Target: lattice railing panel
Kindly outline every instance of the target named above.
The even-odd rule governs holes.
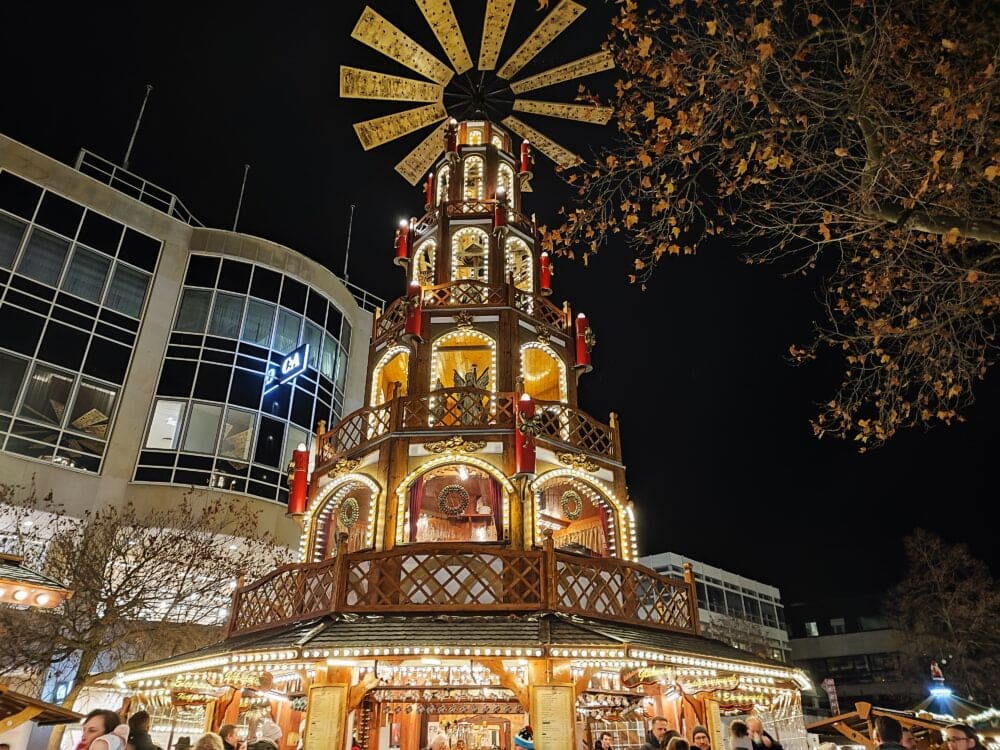
[[[536,411],[541,423],[540,437],[548,437],[598,454],[616,458],[616,445],[611,428],[568,406],[557,402],[540,402]]]
[[[427,396],[404,398],[402,423],[404,429],[430,429],[461,427],[476,428],[513,426],[513,394],[497,394],[486,390],[470,388],[438,389]]]
[[[562,309],[556,306],[546,298],[521,291],[515,293],[515,306],[520,310],[529,314],[549,327],[560,332],[565,332],[565,315]]]
[[[474,214],[485,213],[492,214],[494,210],[494,201],[482,199],[452,201],[447,204],[447,211],[450,216],[454,216],[466,214]]]
[[[317,471],[325,464],[338,458],[344,454],[380,437],[391,431],[392,427],[391,420],[392,411],[391,402],[375,407],[363,408],[347,416],[330,430],[319,436],[320,454],[316,461]]]
[[[433,306],[458,305],[502,305],[506,303],[505,291],[502,285],[492,286],[486,282],[470,279],[453,281],[449,283],[423,289],[423,303],[424,307]]]
[[[665,578],[651,571],[647,573],[623,563],[610,566],[605,563],[580,561],[557,555],[556,568],[556,593],[559,609],[602,619],[618,620],[685,631],[694,632],[691,608],[690,590],[684,582]]]
[[[375,324],[375,339],[378,340],[387,335],[392,333],[405,324],[406,312],[406,306],[401,298],[390,303],[384,312],[377,320]]]
[[[390,607],[404,606],[408,610],[509,609],[533,610],[541,608],[543,601],[543,569],[541,553],[503,553],[484,551],[450,551],[439,547],[433,552],[413,552],[374,553],[357,555],[348,570],[344,598],[345,606],[354,611],[376,611]]]
[[[321,614],[331,610],[335,588],[335,568],[333,559],[317,564],[281,568],[239,591],[234,601],[235,613],[230,632],[247,632]]]

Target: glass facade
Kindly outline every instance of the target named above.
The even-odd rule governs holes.
[[[320,419],[331,425],[342,416],[351,328],[341,311],[320,292],[294,279],[253,263],[207,255],[191,255],[135,476],[134,481],[217,487],[286,503],[286,466],[296,445],[309,442]],[[279,367],[285,356],[303,344],[309,345],[305,371],[293,380],[264,393],[266,372]]]
[[[162,250],[161,242],[5,171],[0,173],[0,450],[80,470],[99,472],[134,347],[152,276]]]

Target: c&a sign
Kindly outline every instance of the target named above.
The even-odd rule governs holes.
[[[308,363],[309,345],[304,343],[284,356],[279,364],[270,364],[266,372],[263,391],[265,395],[293,379],[305,371]]]

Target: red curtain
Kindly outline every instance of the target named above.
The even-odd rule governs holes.
[[[605,549],[610,552],[612,538],[608,511],[603,502],[598,502],[596,505],[601,523],[602,530],[605,538]],[[620,549],[619,555],[624,556],[624,551]]]
[[[498,481],[493,477],[489,477],[490,497],[491,509],[494,523],[496,530],[496,537],[498,541],[503,540],[502,489]]]
[[[409,492],[409,537],[408,541],[413,542],[417,541],[417,525],[420,514],[420,507],[423,490],[424,478],[419,476],[410,487]]]

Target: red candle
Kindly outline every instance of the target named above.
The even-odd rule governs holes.
[[[520,173],[526,173],[530,171],[529,156],[529,141],[525,140],[521,142],[520,153]]]
[[[415,281],[411,281],[407,288],[406,297],[407,309],[405,325],[405,336],[408,341],[412,343],[422,342],[421,333],[422,309],[421,302],[421,287],[419,283]]]
[[[395,242],[396,255],[394,261],[395,265],[407,265],[409,257],[409,223],[406,219],[401,219],[396,233]]]
[[[527,420],[531,420],[535,415],[535,405],[530,395],[525,393],[520,396],[518,407],[518,429],[515,435],[516,472],[520,474],[534,474],[536,466],[536,452],[535,437],[530,431],[522,432],[520,428]]]
[[[543,295],[551,293],[551,269],[549,256],[547,252],[542,252],[540,256],[540,288]]]
[[[308,473],[309,451],[304,444],[299,444],[292,454],[291,479],[291,487],[288,502],[288,515],[300,515],[305,513],[307,501]]]
[[[458,152],[457,141],[457,121],[453,118],[450,119],[445,131],[445,150],[449,152]]]
[[[428,210],[433,206],[434,202],[433,198],[434,194],[434,177],[433,172],[428,174],[426,183],[425,196],[425,205]]]
[[[589,371],[592,368],[591,363],[590,354],[586,342],[586,331],[590,327],[585,314],[579,313],[576,319],[576,366],[584,368]]]
[[[493,224],[494,228],[506,226],[507,222],[507,211],[506,194],[503,187],[498,187],[495,194],[494,213],[494,219]]]

